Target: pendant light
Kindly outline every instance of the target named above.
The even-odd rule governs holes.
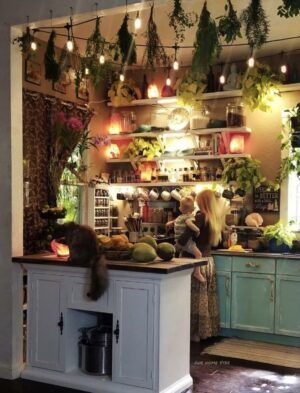
[[[141,28],[141,20],[139,15],[139,11],[137,11],[136,17],[134,23],[135,29],[138,30]]]
[[[173,68],[175,71],[179,70],[179,63],[177,59],[177,52],[179,48],[179,47],[176,42],[174,46],[175,55],[174,57]]]

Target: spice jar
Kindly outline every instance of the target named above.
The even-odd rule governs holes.
[[[241,127],[245,126],[246,122],[246,119],[244,113],[244,108],[242,104],[238,105],[233,103],[229,103],[226,108],[227,127]]]

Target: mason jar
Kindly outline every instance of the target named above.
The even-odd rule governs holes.
[[[226,107],[226,111],[227,127],[242,127],[246,125],[246,119],[244,113],[244,108],[242,104],[236,105],[238,104],[233,103],[229,103]]]

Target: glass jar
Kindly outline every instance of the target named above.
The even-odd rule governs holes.
[[[238,105],[234,103],[229,103],[226,108],[227,127],[242,127],[246,125],[246,118],[244,114],[244,108],[242,104]]]
[[[136,127],[136,116],[134,112],[132,111],[122,111],[121,114],[122,133],[131,133],[135,131]]]

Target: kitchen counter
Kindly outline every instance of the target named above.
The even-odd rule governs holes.
[[[226,250],[222,249],[223,250],[216,250],[212,251],[212,256],[217,255],[229,256],[248,257],[268,258],[277,259],[281,259],[300,260],[300,253],[281,253],[259,252],[250,251],[242,252],[238,252]]]
[[[168,274],[184,270],[193,268],[196,266],[202,266],[207,265],[207,258],[194,259],[188,258],[173,258],[173,260],[169,262],[165,262],[159,259],[149,263],[139,263],[128,260],[120,261],[115,261],[107,260],[107,266],[109,270],[119,270],[137,272],[144,272],[164,274]],[[11,258],[13,262],[29,264],[51,265],[71,267],[88,267],[85,265],[75,265],[70,262],[67,257],[58,257],[53,254],[47,253],[49,254],[39,254],[16,257]]]

